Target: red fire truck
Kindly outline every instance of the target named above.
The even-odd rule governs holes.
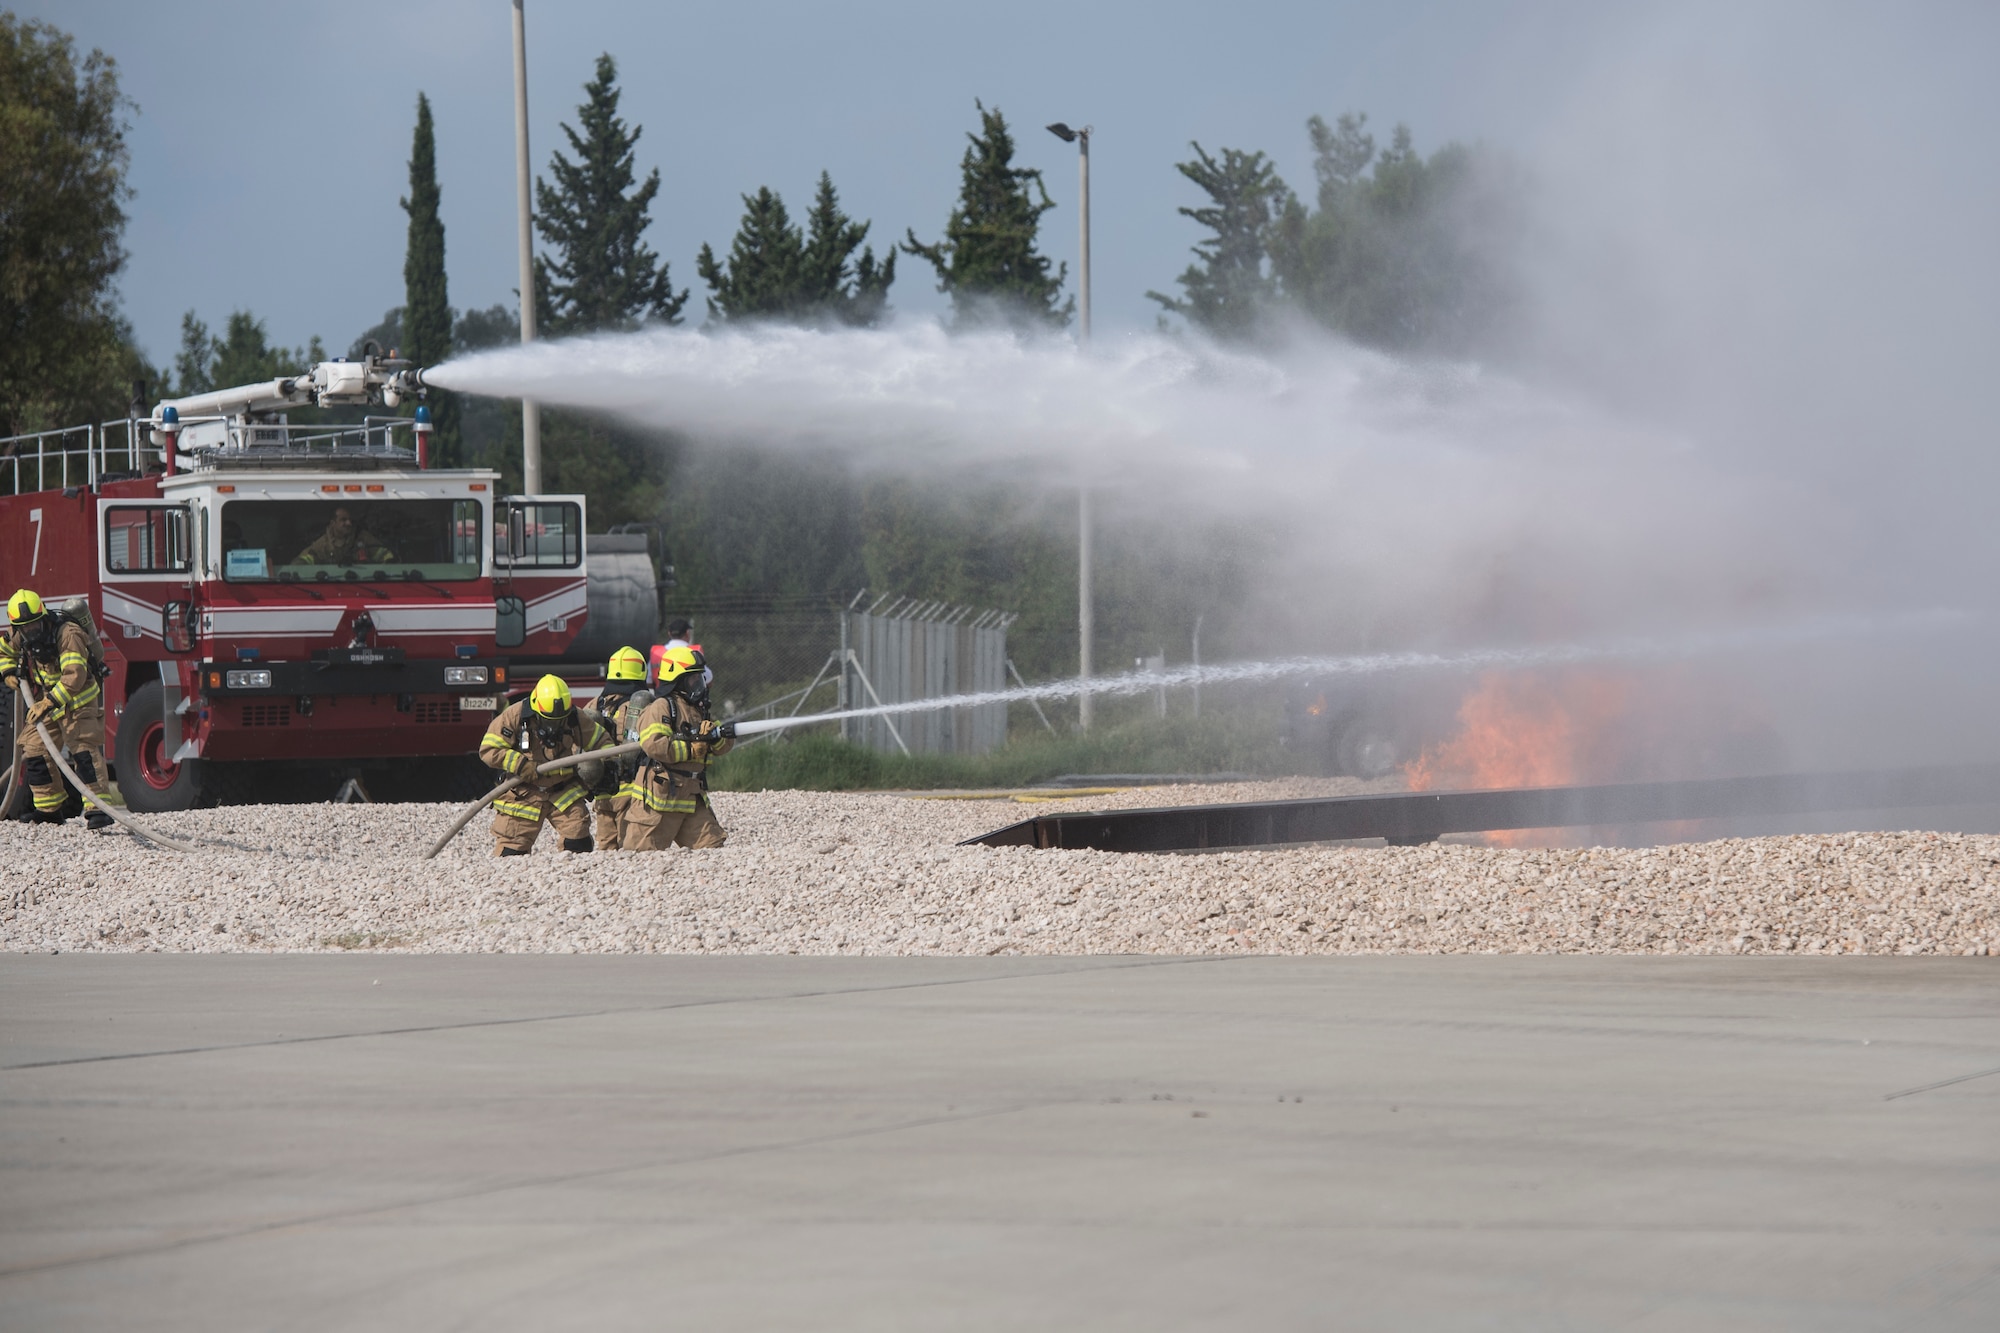
[[[499,496],[496,471],[429,467],[428,416],[366,415],[423,396],[421,372],[402,360],[373,356],[318,364],[305,374],[158,403],[150,417],[0,441],[0,583],[36,589],[50,606],[86,605],[105,645],[107,740],[115,779],[130,808],[144,813],[270,795],[300,774],[361,776],[373,796],[454,799],[487,789],[491,776],[471,757],[494,709],[505,705],[511,667],[570,658],[591,613],[583,496]],[[352,424],[296,424],[289,418],[303,408],[348,409]],[[634,564],[628,539],[605,539],[627,584]],[[650,608],[640,616],[639,638],[652,630]]]

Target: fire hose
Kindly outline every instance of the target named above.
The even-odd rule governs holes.
[[[11,757],[4,785],[0,785],[0,818],[4,818],[10,812],[21,765],[22,751],[20,736],[24,718],[18,701],[10,699],[9,704],[13,715],[9,732],[11,740]]]
[[[127,813],[113,808],[99,798],[73,770],[45,726],[38,720],[34,725],[50,758],[85,800],[135,836],[169,849],[188,854],[198,854],[198,847],[171,839],[152,831]],[[24,706],[31,709],[34,701],[25,682],[16,678],[16,686]]]
[[[631,742],[612,747],[580,753],[548,761],[537,766],[533,774],[522,774],[500,784],[462,812],[425,855],[424,860],[433,859],[471,819],[502,795],[526,783],[533,777],[572,767],[587,760],[610,758],[640,752],[643,748],[641,742]]]

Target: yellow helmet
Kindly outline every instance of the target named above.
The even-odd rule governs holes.
[[[542,718],[557,719],[568,716],[573,707],[571,691],[567,683],[559,677],[551,674],[543,676],[534,688],[530,696],[530,709]]]
[[[19,626],[39,621],[47,611],[41,597],[31,590],[20,589],[8,600],[8,617],[10,625]]]
[[[642,681],[646,673],[646,657],[636,649],[628,646],[619,648],[611,657],[606,670],[607,679],[613,681]]]
[[[658,669],[658,681],[662,686],[689,672],[701,670],[703,663],[698,653],[690,647],[681,646],[667,649],[663,655]]]

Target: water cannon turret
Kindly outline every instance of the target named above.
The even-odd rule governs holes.
[[[360,357],[320,361],[302,372],[262,382],[219,389],[157,403],[144,423],[156,447],[178,453],[184,463],[198,456],[250,447],[268,448],[290,438],[287,412],[294,408],[386,408],[392,412],[409,402],[421,402],[430,395],[420,368],[391,348],[385,355],[371,340]]]
[[[163,424],[163,411],[172,406],[183,420],[195,418],[224,418],[242,424],[296,407],[383,406],[395,408],[408,399],[423,399],[427,394],[420,370],[392,349],[386,356],[370,350],[357,360],[341,359],[319,362],[300,374],[163,401],[154,408],[151,419],[156,430]]]

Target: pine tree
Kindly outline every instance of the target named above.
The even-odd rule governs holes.
[[[820,325],[873,325],[886,313],[886,293],[894,278],[894,253],[881,263],[864,243],[871,224],[852,220],[842,211],[829,174],[823,171],[805,231],[792,223],[780,196],[767,187],[744,197],[745,211],[725,265],[705,243],[698,258],[698,271],[713,292],[707,303],[711,319],[769,318]]]
[[[448,298],[445,258],[445,230],[439,213],[440,193],[437,180],[433,118],[427,97],[420,91],[409,168],[410,195],[399,202],[409,218],[404,274],[407,298],[402,313],[402,355],[422,366],[434,365],[450,356],[454,316]],[[441,466],[457,466],[459,461],[459,403],[454,395],[433,389],[430,394],[436,462]]]
[[[251,384],[300,373],[326,356],[320,339],[316,334],[305,348],[287,348],[270,344],[265,324],[248,311],[234,311],[228,318],[223,336],[216,338],[191,309],[183,315],[181,347],[176,359],[175,397]]]
[[[567,124],[561,127],[577,160],[553,153],[550,168],[555,185],[537,179],[537,229],[554,254],[535,261],[538,322],[551,334],[629,329],[646,320],[676,324],[688,294],[672,290],[668,267],[643,242],[650,206],[661,186],[657,168],[635,189],[634,147],[643,131],[619,119],[615,61],[606,53],[597,59],[595,80],[585,86],[587,101],[577,107],[582,134]]]
[[[181,328],[181,345],[175,361],[175,382],[170,396],[187,396],[208,391],[216,387],[209,371],[215,355],[213,338],[207,325],[190,309],[184,313]]]
[[[893,284],[896,253],[893,247],[879,264],[872,248],[864,244],[872,223],[852,221],[839,207],[838,197],[828,172],[821,173],[802,257],[804,283],[812,308],[842,323],[855,326],[875,326],[886,313],[888,288]]]
[[[802,314],[807,300],[803,285],[803,236],[791,222],[781,197],[765,186],[754,195],[741,196],[746,209],[729,252],[726,270],[705,242],[697,258],[697,271],[712,291],[706,305],[712,319],[794,318]]]
[[[1219,161],[1194,142],[1195,160],[1178,164],[1178,170],[1211,198],[1211,206],[1177,210],[1212,232],[1211,237],[1192,247],[1202,263],[1189,266],[1177,280],[1185,295],[1179,299],[1148,291],[1147,296],[1205,331],[1219,337],[1240,337],[1250,332],[1276,294],[1276,284],[1265,264],[1275,222],[1290,192],[1263,153],[1224,148]]]
[[[1051,278],[1049,260],[1035,249],[1040,216],[1054,207],[1039,171],[1012,167],[1014,144],[1000,109],[989,110],[976,101],[982,124],[980,133],[968,135],[969,144],[961,163],[962,185],[959,203],[948,221],[943,240],[926,246],[909,230],[903,250],[932,264],[939,277],[939,290],[952,296],[955,321],[961,325],[1025,317],[1034,322],[1060,326],[1067,324],[1074,301],[1057,304],[1066,275],[1066,263]]]
[[[1318,208],[1310,210],[1297,198],[1287,198],[1269,244],[1274,273],[1287,303],[1349,337],[1380,348],[1465,353],[1491,337],[1516,297],[1507,256],[1521,223],[1521,183],[1508,163],[1489,150],[1448,143],[1427,159],[1416,151],[1408,127],[1395,126],[1388,147],[1378,150],[1364,115],[1345,114],[1330,128],[1316,115],[1307,123],[1319,185]]]

